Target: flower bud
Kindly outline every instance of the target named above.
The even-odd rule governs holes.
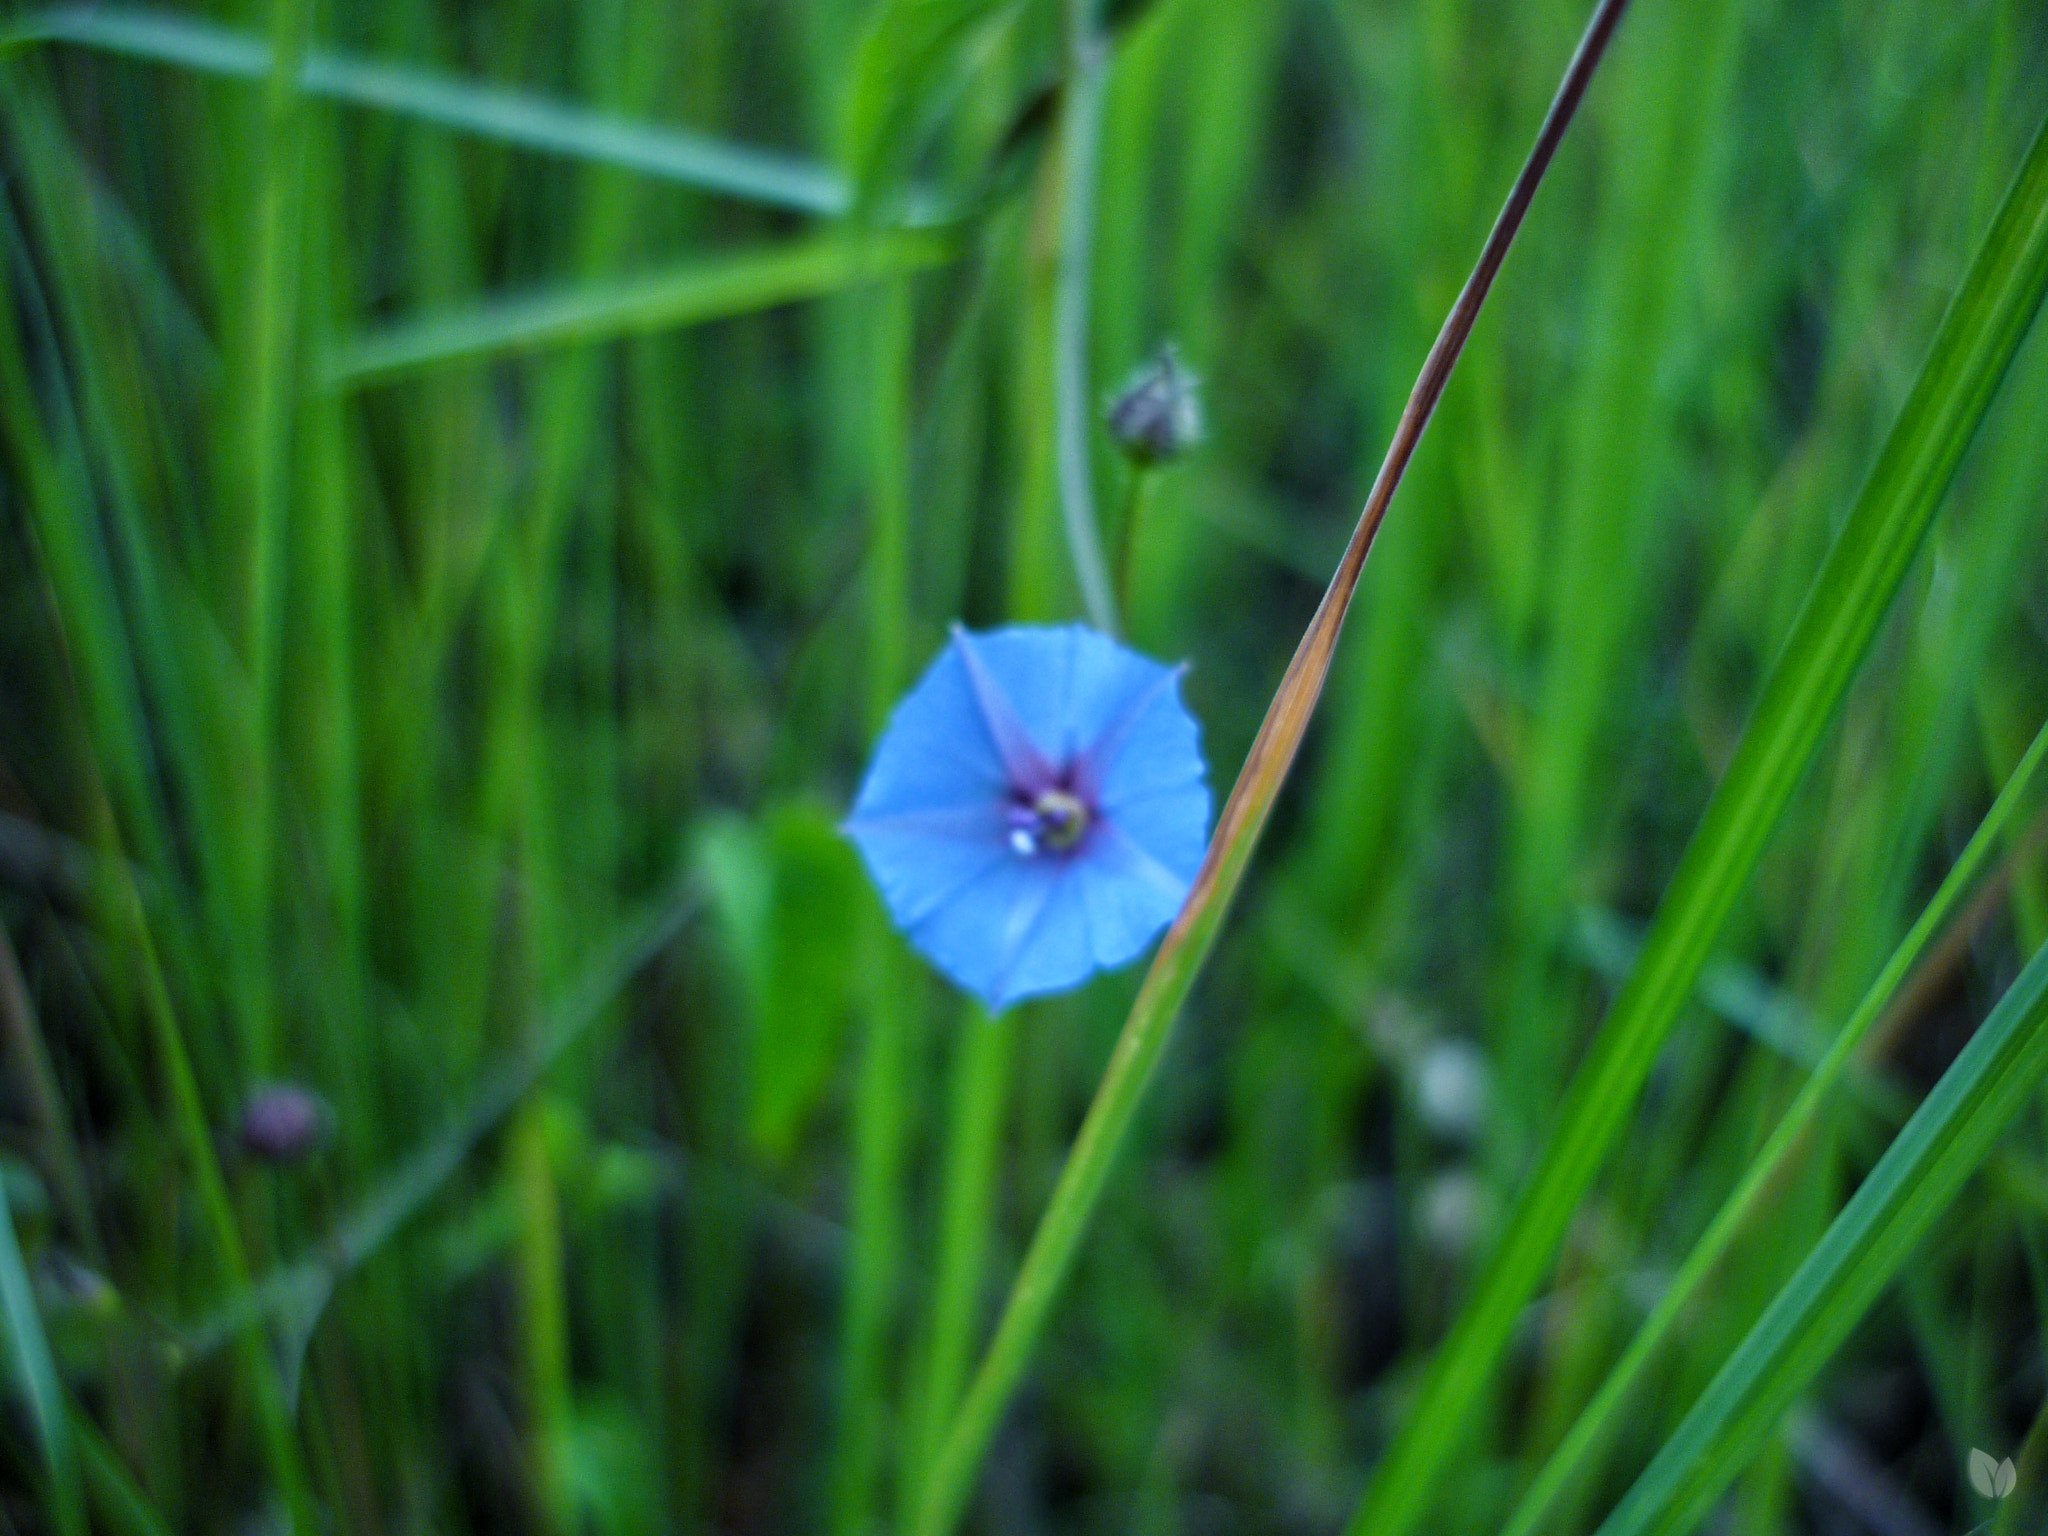
[[[1175,346],[1164,343],[1153,360],[1136,371],[1106,409],[1107,428],[1129,459],[1145,467],[1170,460],[1197,446],[1203,435],[1203,417],[1199,395],[1200,379],[1183,365]]]
[[[282,1165],[297,1162],[325,1141],[331,1122],[325,1103],[309,1090],[294,1084],[271,1084],[257,1090],[245,1105],[240,1130],[241,1145],[248,1154],[265,1162]]]

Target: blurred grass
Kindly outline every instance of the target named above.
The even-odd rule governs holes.
[[[0,1285],[12,1340],[47,1340],[0,1442],[0,1516],[22,1530],[217,1530],[260,1519],[354,1530],[872,1530],[904,1517],[1092,1089],[1136,978],[1033,1005],[991,1033],[906,955],[832,828],[880,716],[948,623],[1074,616],[1055,410],[1067,7],[1055,1],[377,5],[18,10],[0,70],[0,813],[96,852],[82,892],[0,865],[0,912],[33,1008],[1,1010],[0,1172],[28,1286]],[[1546,1143],[1612,985],[1576,936],[1583,909],[1653,915],[2047,103],[2048,22],[2027,2],[1640,0],[1495,293],[1373,557],[1318,727],[982,1476],[983,1530],[1335,1531],[1387,1451]],[[1111,7],[1086,316],[1085,406],[1169,337],[1204,377],[1211,442],[1156,477],[1130,547],[1124,622],[1136,644],[1190,660],[1217,781],[1234,775],[1415,374],[1585,18],[1584,0],[1158,1]],[[2043,544],[2048,345],[2028,339],[1710,957],[1810,1021],[1848,1018],[2048,714]],[[1416,1491],[1433,1531],[1498,1531],[1799,1094],[1809,1065],[1728,1019],[1713,988],[1675,1010],[1610,1160],[1566,1206],[1444,1472]],[[1794,1395],[1935,1529],[1985,1517],[1960,1469],[1973,1444],[2020,1463],[2044,1395],[2040,1097],[2026,1085],[1990,1170],[1939,1206],[1898,1282]],[[1544,1528],[1593,1530],[1664,1446],[2048,932],[2042,841],[2015,822],[1994,880],[1963,905],[1863,1049],[1865,1090],[1831,1095]],[[343,1267],[331,1236],[554,1041],[552,1011],[689,873],[708,914],[608,998],[552,1072],[438,1165],[432,1198]],[[1744,1531],[1837,1531],[1848,1516],[1771,1398],[1717,1517]],[[179,1359],[166,1343],[309,1259],[337,1275],[292,1370],[260,1329]],[[246,1096],[282,1076],[327,1098],[331,1137],[296,1167],[262,1164],[236,1138]],[[1115,550],[1129,473],[1095,430],[1078,467]],[[1449,1042],[1476,1045],[1491,1091],[1464,1120],[1437,1102]]]

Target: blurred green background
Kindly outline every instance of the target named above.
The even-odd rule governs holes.
[[[958,617],[975,626],[1077,615],[1056,465],[1067,8],[957,0],[280,0],[205,9],[12,9],[0,77],[0,1131],[14,1247],[0,1253],[15,1388],[0,1430],[0,1521],[18,1531],[863,1532],[899,1528],[1132,997],[1135,970],[990,1024],[907,952],[836,829],[879,721]],[[1334,1532],[1344,1521],[1509,1201],[2048,99],[2048,14],[2036,0],[1638,0],[1539,198],[1373,555],[1318,724],[982,1479],[968,1524],[985,1532]],[[1219,795],[1228,785],[1350,527],[1402,400],[1525,151],[1587,12],[1586,0],[1158,0],[1112,6],[1082,333],[1087,417],[1165,340],[1202,376],[1209,438],[1141,488],[1098,425],[1087,468],[1135,645],[1186,659]],[[1431,1530],[1496,1532],[2017,761],[2048,706],[2048,343],[2025,346],[1873,653],[1513,1352]],[[2019,1451],[2047,1390],[2048,1138],[2031,1110],[1715,1516],[1727,1532],[1961,1532],[1982,1516],[1962,1458]],[[2048,929],[2048,865],[2029,831],[1942,939],[1547,1531],[1597,1524]],[[281,1083],[319,1096],[307,1147],[283,1159],[245,1119]]]

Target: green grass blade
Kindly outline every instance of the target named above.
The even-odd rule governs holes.
[[[1600,1530],[1600,1536],[1638,1536],[1689,1529],[1877,1298],[1922,1236],[1988,1155],[1999,1136],[2036,1090],[2048,1065],[2048,946],[2034,957],[1717,1376]]]
[[[1617,1423],[1636,1382],[1768,1188],[1772,1188],[1832,1091],[1849,1071],[1858,1045],[1889,1008],[1930,946],[1947,927],[2003,845],[2048,748],[2048,725],[2044,725],[1944,880],[1827,1049],[1771,1135],[1706,1229],[1597,1393],[1537,1477],[1503,1531],[1503,1536],[1534,1536],[1556,1498],[1568,1488]]]
[[[972,1350],[982,1313],[984,1270],[994,1228],[1001,1171],[1000,1159],[1018,1027],[1016,1012],[989,1017],[978,1007],[971,1010],[957,1038],[940,1208],[939,1231],[929,1302],[929,1336],[920,1393],[912,1420],[913,1489],[936,1458],[973,1360]]]
[[[309,1256],[280,1268],[243,1290],[178,1338],[176,1355],[182,1364],[206,1357],[260,1321],[280,1317],[302,1328],[315,1319],[335,1284],[374,1255],[451,1181],[493,1130],[540,1085],[559,1061],[602,1018],[630,982],[677,938],[701,908],[701,893],[691,884],[669,899],[635,916],[595,953],[575,982],[549,1010],[531,1047],[504,1063],[481,1084],[461,1113],[384,1177],[316,1244]]]
[[[1541,1282],[1581,1199],[1630,1119],[1638,1091],[1686,1004],[1732,909],[1901,583],[1967,448],[2034,317],[2048,282],[2048,132],[2036,138],[1940,327],[1924,366],[1762,692],[1744,736],[1666,891],[1639,959],[1560,1109],[1557,1131],[1519,1200],[1493,1256],[1349,1525],[1353,1536],[1408,1536],[1424,1518],[1438,1478],[1464,1444],[1471,1419],[1527,1303]]]
[[[70,1421],[83,1469],[94,1493],[94,1506],[102,1524],[117,1536],[171,1536],[172,1527],[160,1514],[89,1418],[74,1409]]]
[[[4,1182],[0,1179],[0,1318],[4,1318],[12,1355],[43,1452],[52,1498],[51,1511],[58,1529],[70,1536],[86,1530],[78,1463],[66,1403],[17,1236]]]
[[[843,179],[826,166],[681,130],[639,122],[514,91],[484,86],[402,66],[311,49],[305,56],[298,83],[308,95],[390,112],[507,144],[611,166],[804,213],[831,216],[845,212],[851,201]],[[270,49],[256,36],[185,17],[151,10],[68,5],[30,16],[14,28],[8,42],[62,42],[231,78],[262,79],[270,69]]]
[[[855,54],[847,98],[846,128],[849,165],[862,196],[873,196],[883,178],[907,156],[910,142],[939,80],[976,30],[1015,9],[1016,0],[881,0]]]
[[[330,387],[351,388],[453,363],[655,333],[754,312],[863,285],[880,278],[930,267],[952,259],[956,246],[937,234],[905,233],[864,239],[837,235],[690,263],[642,278],[503,299],[473,309],[405,323],[340,344],[320,372]]]

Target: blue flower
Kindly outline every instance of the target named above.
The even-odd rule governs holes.
[[[1083,626],[1016,626],[973,636],[961,627],[891,715],[847,824],[899,928],[948,976],[997,1010],[1029,995],[1058,991],[1136,956],[1179,910],[1205,850],[1210,806],[1197,724],[1178,697],[1182,668],[1162,665]]]

